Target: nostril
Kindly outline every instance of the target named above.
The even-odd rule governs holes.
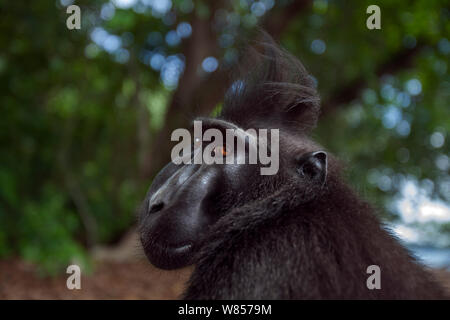
[[[149,210],[149,214],[152,214],[157,212],[163,209],[164,205],[164,203],[162,202],[160,202],[150,206]]]

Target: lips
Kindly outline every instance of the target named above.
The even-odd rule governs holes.
[[[172,250],[175,253],[182,253],[184,252],[192,249],[192,244],[188,243],[190,244],[187,244],[179,246],[169,247],[168,250]]]
[[[154,241],[143,241],[141,239],[144,249],[145,254],[151,263],[158,268],[164,269],[168,270],[175,269],[188,265],[191,259],[193,250],[193,244],[191,243],[176,244],[176,245],[169,244],[165,244],[160,242]]]

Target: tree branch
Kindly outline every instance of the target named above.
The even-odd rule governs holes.
[[[277,10],[275,8],[274,12],[266,16],[262,24],[263,29],[270,34],[273,38],[278,39],[281,35],[287,28],[292,20],[298,16],[302,12],[309,8],[312,3],[312,0],[294,0],[289,4]]]
[[[360,96],[361,92],[367,85],[367,81],[364,77],[360,77],[343,86],[338,88],[322,106],[322,116],[331,114],[339,107],[347,104]],[[414,48],[401,50],[395,54],[387,61],[379,66],[374,74],[379,77],[385,74],[392,74],[411,67],[415,56],[419,53],[424,46],[423,44],[417,44]]]

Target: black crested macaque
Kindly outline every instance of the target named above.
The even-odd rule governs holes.
[[[174,269],[194,264],[195,268],[184,294],[184,299],[435,299],[446,298],[444,292],[425,269],[379,221],[373,209],[345,184],[340,175],[340,163],[309,138],[308,133],[315,127],[319,112],[319,99],[312,79],[299,61],[268,40],[255,46],[242,71],[226,94],[221,114],[215,119],[203,119],[203,129],[214,128],[222,130],[239,128],[237,135],[248,129],[279,129],[279,171],[273,175],[261,175],[260,164],[175,164],[170,162],[154,179],[141,210],[140,219],[140,234],[143,247],[150,262],[161,269]],[[379,266],[381,289],[369,289],[367,268],[372,265]],[[227,145],[213,148],[217,156],[248,158],[248,148],[231,153]]]

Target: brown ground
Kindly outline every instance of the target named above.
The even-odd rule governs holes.
[[[145,257],[138,243],[138,238],[136,232],[132,231],[124,237],[119,245],[112,248],[98,248],[92,251],[95,271],[89,275],[81,272],[81,290],[68,290],[65,283],[69,275],[65,273],[55,278],[43,278],[38,275],[35,266],[17,259],[0,261],[0,299],[175,299],[179,298],[184,288],[185,283],[189,277],[191,269],[187,268],[175,271],[163,271],[152,266]]]
[[[186,269],[179,271],[161,271],[153,267],[147,261],[119,262],[99,262],[93,274],[81,277],[81,290],[68,290],[66,286],[67,274],[53,278],[42,278],[37,275],[33,266],[18,260],[0,261],[0,299],[177,299],[182,291],[185,282],[190,272]]]

